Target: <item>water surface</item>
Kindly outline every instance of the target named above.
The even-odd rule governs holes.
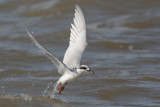
[[[11,107],[23,106],[24,107],[81,107],[97,107],[116,106],[120,107],[129,106],[145,106],[158,107],[160,104],[160,37],[160,0],[83,0],[79,1],[67,0],[27,0],[0,0],[0,79],[0,106]],[[69,30],[74,13],[75,4],[79,4],[83,11],[86,19],[87,27],[88,46],[85,51],[82,58],[81,64],[88,64],[96,73],[95,75],[85,74],[75,82],[67,85],[61,96],[56,94],[55,99],[50,99],[46,96],[42,96],[45,90],[52,81],[53,85],[59,78],[56,67],[51,63],[29,39],[25,31],[26,28],[34,32],[35,38],[52,53],[54,53],[61,61],[68,46],[69,36],[70,31]],[[52,86],[48,89],[52,91]]]

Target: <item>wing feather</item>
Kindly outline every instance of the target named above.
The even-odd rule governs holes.
[[[77,69],[80,65],[81,55],[82,57],[83,52],[87,45],[86,38],[86,26],[84,16],[82,12],[82,11],[78,5],[74,6],[76,7],[74,16],[73,20],[73,24],[71,24],[71,29],[69,45],[68,49],[67,49],[65,54],[64,57],[63,62],[67,67],[71,69],[75,67],[77,67]]]
[[[44,54],[46,56],[50,59],[53,64],[55,64],[58,69],[59,74],[63,74],[65,71],[69,71],[66,69],[68,69],[65,64],[64,64],[60,61],[52,54],[49,52],[36,41],[32,35],[28,30],[26,30],[28,35],[29,35],[30,38],[33,42]]]

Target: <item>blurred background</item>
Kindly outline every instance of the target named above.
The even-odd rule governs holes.
[[[0,0],[0,106],[7,107],[78,107],[84,107],[129,106],[149,106],[156,107],[160,105],[160,34],[160,0],[44,0]],[[59,76],[56,68],[40,51],[30,40],[25,30],[27,28],[34,33],[34,37],[47,49],[61,60],[63,60],[63,56],[68,46],[71,23],[74,16],[75,3],[81,7],[85,17],[87,26],[87,31],[88,45],[83,55],[81,63],[89,65],[96,73],[95,75],[85,74],[75,82],[67,85],[61,96],[56,95],[55,99],[49,99],[47,95],[43,95],[44,91],[49,87],[48,91],[53,89],[53,84],[58,80]]]

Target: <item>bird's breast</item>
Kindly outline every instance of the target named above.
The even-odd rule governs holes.
[[[80,75],[76,73],[67,73],[63,75],[60,79],[60,80],[62,83],[71,82],[75,81]]]

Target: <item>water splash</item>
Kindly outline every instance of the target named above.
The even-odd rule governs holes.
[[[43,96],[46,96],[46,94],[49,88],[50,88],[50,84],[51,85],[54,83],[50,82],[45,90],[43,94]]]
[[[31,101],[32,99],[32,97],[31,96],[27,94],[22,93],[21,92],[20,97],[26,101]]]
[[[57,88],[60,83],[58,80],[54,85],[54,87],[52,93],[50,94],[50,98],[54,99],[52,98],[54,98],[57,91]]]
[[[53,99],[55,98],[55,93],[56,95],[57,90],[54,89],[50,95],[50,98]]]
[[[8,99],[13,100],[20,99],[24,99],[26,101],[31,101],[32,100],[32,96],[28,94],[20,93],[21,94],[16,94],[12,95],[8,94],[4,95],[0,95],[0,99]]]
[[[50,87],[50,86],[54,83],[50,82],[47,87],[44,91],[43,96],[48,96],[52,99],[54,98],[56,93],[57,93],[57,88],[59,84],[59,81],[58,81],[54,84],[53,88],[54,86],[53,91],[48,91]],[[46,95],[46,94],[47,94],[48,95]]]

